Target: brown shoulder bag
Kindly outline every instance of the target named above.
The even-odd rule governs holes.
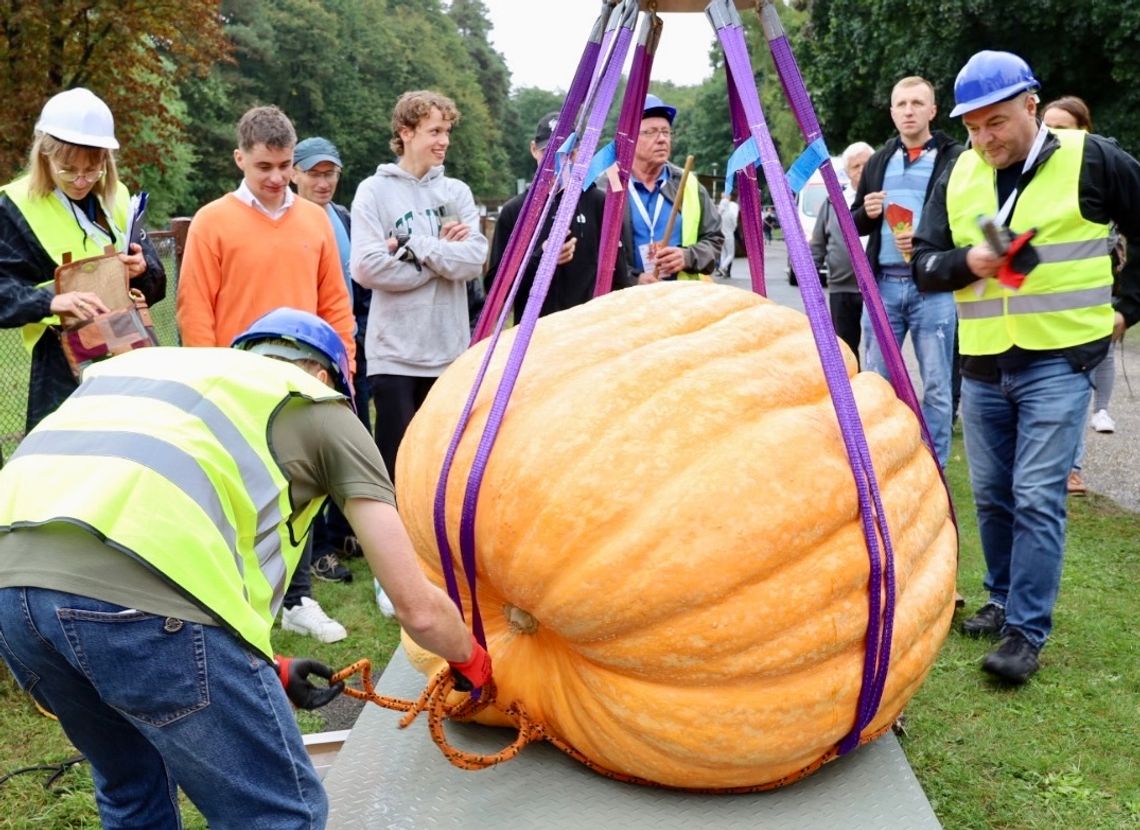
[[[77,380],[88,365],[116,354],[139,348],[159,345],[145,298],[139,290],[130,288],[127,267],[119,259],[114,249],[109,246],[103,255],[70,262],[70,255],[64,254],[64,262],[55,270],[55,289],[56,295],[76,291],[96,293],[109,310],[88,321],[69,314],[61,314],[60,342],[66,358]]]

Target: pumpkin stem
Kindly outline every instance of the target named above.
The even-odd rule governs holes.
[[[509,603],[504,605],[503,612],[510,628],[515,633],[528,634],[534,634],[538,629],[539,625],[537,619],[528,612]]]

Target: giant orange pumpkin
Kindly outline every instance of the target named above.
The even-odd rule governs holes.
[[[759,786],[780,781],[828,756],[854,723],[863,669],[870,571],[853,478],[807,321],[804,315],[742,290],[717,285],[675,283],[626,289],[540,321],[485,475],[477,516],[478,594],[501,703],[521,701],[532,717],[604,769],[670,786],[728,788]],[[925,677],[948,630],[953,608],[957,538],[935,462],[920,442],[918,422],[879,375],[855,372],[854,358],[842,347],[882,493],[894,546],[897,599],[890,668],[880,709],[862,735],[874,735],[893,722]],[[439,380],[408,430],[398,458],[398,502],[424,567],[442,586],[432,507],[443,457],[485,351],[485,343],[468,350]],[[448,538],[458,558],[458,528],[467,475],[511,341],[509,332],[495,357],[457,455],[448,490]]]

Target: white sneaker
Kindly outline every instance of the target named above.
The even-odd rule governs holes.
[[[1115,429],[1115,422],[1105,409],[1099,409],[1091,417],[1089,423],[1090,427],[1095,431],[1101,433],[1113,433]]]
[[[377,605],[382,614],[387,617],[395,617],[395,610],[391,600],[387,596],[377,579],[374,578],[374,591]]]
[[[347,632],[343,625],[329,617],[315,600],[304,596],[296,607],[283,609],[281,627],[285,630],[313,637],[324,643],[334,643],[347,637]]]

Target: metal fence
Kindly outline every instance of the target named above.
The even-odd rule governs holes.
[[[0,452],[4,458],[9,458],[24,434],[30,365],[30,356],[22,342],[20,329],[2,329],[0,333]],[[150,236],[163,261],[167,275],[166,297],[150,309],[160,345],[174,345],[178,344],[175,316],[175,299],[177,287],[177,258],[174,232],[170,230],[153,231]]]

